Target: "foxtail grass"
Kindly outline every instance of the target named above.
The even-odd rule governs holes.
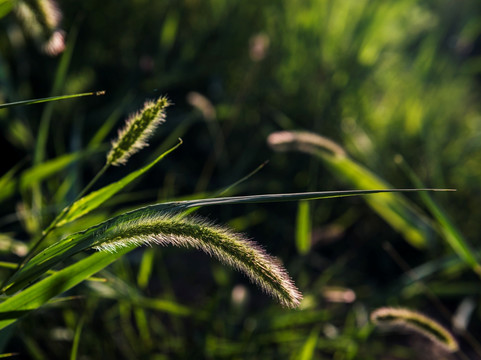
[[[270,134],[267,139],[268,144],[276,151],[297,151],[314,154],[318,152],[320,148],[328,150],[334,155],[342,156],[346,156],[345,150],[339,145],[333,141],[325,137],[312,133],[304,131],[278,131]]]
[[[124,220],[111,224],[96,236],[99,240],[91,246],[103,251],[115,252],[121,248],[144,245],[171,245],[198,249],[246,274],[252,282],[279,301],[281,305],[292,308],[297,307],[302,297],[285,270],[278,260],[268,254],[257,244],[245,238],[241,235],[202,219],[156,212],[126,221]]]
[[[370,318],[373,323],[388,329],[404,329],[413,331],[433,341],[435,344],[449,352],[456,352],[459,348],[458,344],[455,338],[451,335],[449,331],[436,321],[419,312],[404,308],[382,307],[372,312]]]
[[[35,243],[27,255],[20,264],[19,268],[23,266],[33,255],[53,229],[61,223],[69,213],[73,206],[83,199],[97,181],[107,170],[110,166],[115,165],[125,164],[129,157],[147,145],[147,140],[157,126],[165,120],[165,108],[170,105],[166,97],[161,97],[155,101],[147,101],[144,105],[143,109],[129,117],[126,122],[126,126],[119,131],[118,138],[112,142],[112,146],[107,156],[106,162],[102,168],[80,193],[72,203],[65,207],[42,233],[42,236]],[[60,100],[67,97],[55,97],[43,99],[30,100],[24,103],[29,104],[46,101]],[[89,95],[103,95],[106,91],[100,91],[93,93],[80,94],[69,97]],[[150,165],[145,168],[149,168],[163,157],[162,155]],[[146,171],[144,170],[139,172],[137,176]],[[119,191],[122,187],[117,186]]]
[[[107,156],[107,165],[118,165],[125,164],[130,157],[138,151],[148,145],[147,141],[157,126],[165,121],[165,110],[170,104],[166,97],[161,97],[154,101],[147,101],[142,110],[132,115],[127,119],[125,127],[119,131],[117,139],[112,142],[112,147]]]
[[[59,54],[65,50],[65,32],[59,28],[62,14],[57,4],[54,0],[21,0],[16,3],[15,12],[25,29],[46,54],[54,56]]]

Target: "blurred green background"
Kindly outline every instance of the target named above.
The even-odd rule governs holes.
[[[456,188],[456,193],[434,194],[434,198],[470,245],[473,254],[480,251],[481,139],[480,85],[481,65],[481,6],[477,1],[361,0],[178,0],[84,1],[59,0],[67,50],[54,58],[41,53],[13,12],[0,19],[0,99],[4,102],[105,89],[105,95],[0,111],[3,174],[19,163],[20,169],[84,149],[91,151],[35,188],[27,189],[5,199],[0,210],[1,238],[19,246],[44,228],[60,209],[73,199],[102,166],[107,145],[128,114],[140,108],[145,100],[166,94],[175,105],[168,109],[167,120],[150,142],[150,147],[132,158],[127,166],[110,170],[97,186],[104,185],[143,165],[182,138],[185,143],[136,184],[84,221],[88,225],[135,206],[174,199],[211,196],[270,160],[263,169],[233,189],[235,195],[348,189],[361,186],[359,175],[347,175],[321,158],[300,152],[274,152],[265,141],[272,132],[284,130],[310,131],[336,141],[359,164],[398,189],[418,186],[395,159],[398,154],[427,187]],[[368,312],[382,305],[405,306],[428,313],[453,330],[467,358],[481,358],[480,278],[465,264],[446,241],[426,201],[415,195],[408,197],[414,214],[424,221],[421,242],[412,246],[405,223],[397,227],[382,218],[360,198],[336,199],[305,203],[224,206],[202,209],[198,214],[247,234],[283,262],[305,297],[300,310],[284,310],[235,272],[197,252],[170,248],[140,249],[114,264],[103,275],[111,282],[82,284],[69,294],[80,297],[47,306],[1,334],[0,352],[19,352],[26,358],[49,359],[69,357],[76,328],[83,323],[78,359],[270,358],[275,359],[437,359],[439,355],[428,343],[410,335],[375,332],[368,321]],[[16,262],[11,247],[3,247],[4,257]],[[462,325],[453,328],[452,315],[464,316]]]

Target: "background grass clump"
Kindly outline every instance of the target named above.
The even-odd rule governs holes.
[[[37,24],[35,34],[14,8],[19,3],[42,4],[50,1],[0,1],[0,103],[106,89],[106,95],[0,109],[0,139],[3,150],[0,177],[0,260],[17,265],[58,214],[76,199],[105,163],[105,156],[124,119],[142,107],[145,101],[167,94],[170,102],[166,120],[149,140],[149,147],[132,156],[125,166],[109,168],[92,187],[95,191],[148,166],[150,170],[94,210],[54,231],[45,238],[45,245],[135,208],[155,203],[213,197],[269,160],[260,170],[222,195],[237,195],[335,190],[381,186],[455,188],[457,192],[396,196],[394,208],[387,197],[333,199],[315,202],[227,205],[198,209],[199,216],[214,219],[257,241],[269,253],[279,257],[304,296],[299,310],[285,310],[250,284],[245,277],[198,252],[175,248],[149,248],[132,251],[95,276],[102,281],[86,281],[0,333],[0,353],[20,353],[26,358],[169,358],[425,359],[428,348],[432,358],[481,359],[481,328],[479,260],[481,157],[480,67],[481,7],[476,1],[364,0],[255,1],[209,0],[103,2],[59,0],[57,6],[62,14],[49,29]],[[369,322],[369,313],[383,306],[407,308],[425,313],[446,327],[459,343],[460,352],[448,355],[427,340],[408,333],[382,333]],[[321,146],[315,150],[278,152],[268,144],[269,135],[281,131],[310,133],[328,139],[338,146],[338,153]],[[180,137],[184,144],[154,167],[160,156],[177,144]],[[46,51],[46,46],[55,34],[57,51]],[[64,266],[86,259],[89,254],[78,254]],[[5,266],[0,269],[2,281],[13,271]]]

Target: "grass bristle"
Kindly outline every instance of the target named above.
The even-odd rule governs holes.
[[[153,213],[131,221],[122,221],[105,229],[98,235],[99,241],[93,246],[97,249],[114,252],[121,247],[147,245],[171,245],[199,249],[244,273],[267,293],[274,297],[284,306],[293,308],[298,306],[302,297],[285,270],[278,260],[267,254],[263,249],[253,242],[236,233],[198,218],[189,218],[168,214]]]
[[[166,97],[161,97],[155,101],[147,101],[142,110],[132,115],[127,119],[125,127],[119,131],[117,139],[112,142],[112,148],[107,156],[107,163],[111,165],[118,165],[125,164],[131,156],[144,147],[148,146],[147,141],[157,126],[165,121],[165,109],[170,103]]]

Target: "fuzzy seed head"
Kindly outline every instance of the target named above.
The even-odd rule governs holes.
[[[65,35],[64,31],[60,30],[56,30],[51,36],[47,42],[42,46],[42,50],[47,54],[51,56],[55,56],[60,54],[61,53],[65,50]]]
[[[97,235],[98,241],[93,245],[96,249],[114,252],[120,247],[147,245],[171,245],[199,249],[244,273],[267,293],[273,296],[284,306],[293,308],[298,306],[302,297],[285,270],[278,260],[267,254],[263,249],[253,242],[246,239],[242,236],[222,227],[217,226],[200,219],[181,217],[177,215],[153,213],[133,220],[121,221],[113,226],[104,229]]]
[[[391,329],[396,328],[401,329],[405,329],[413,331],[428,338],[443,349],[449,352],[456,352],[459,348],[458,343],[451,333],[440,324],[434,320],[419,312],[403,308],[382,307],[372,312],[370,318],[373,323],[382,327]]]
[[[15,8],[15,12],[23,27],[38,44],[42,51],[52,56],[57,55],[65,49],[64,32],[59,28],[62,14],[54,0],[22,0],[17,2]]]
[[[126,163],[131,156],[144,147],[148,146],[147,141],[157,126],[165,121],[165,108],[171,104],[166,97],[161,97],[156,101],[147,101],[144,105],[143,109],[132,115],[127,119],[125,127],[118,132],[118,138],[112,142],[112,147],[107,156],[107,164],[119,166]]]
[[[314,153],[318,150],[327,150],[338,156],[345,156],[346,154],[343,148],[332,140],[313,133],[302,131],[280,131],[272,133],[268,136],[267,142],[272,149],[276,151],[299,151],[309,153]]]

